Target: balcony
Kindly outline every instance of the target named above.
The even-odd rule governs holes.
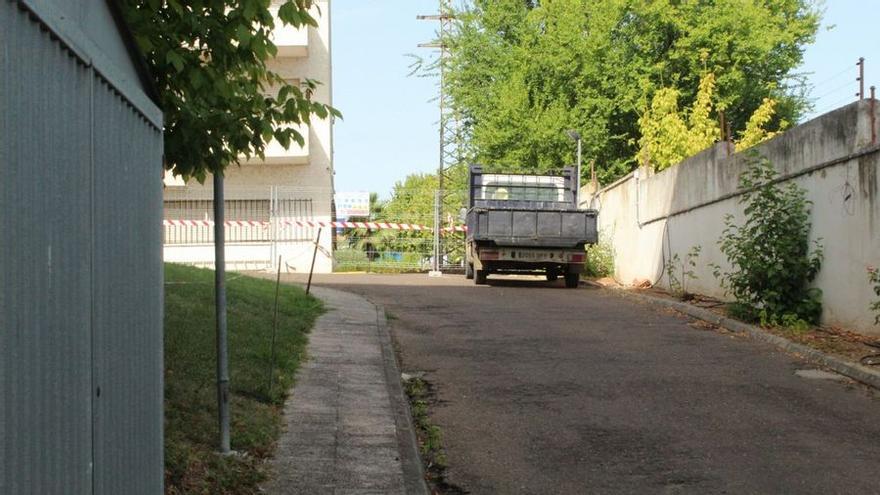
[[[274,138],[264,149],[265,159],[254,157],[244,162],[248,164],[263,164],[267,165],[280,164],[307,164],[309,161],[309,126],[304,124],[294,126],[303,137],[304,141],[303,147],[294,141],[291,142],[289,149],[285,149]]]
[[[181,176],[174,175],[171,171],[165,169],[164,173],[163,182],[166,188],[169,187],[185,187],[186,183]]]
[[[289,25],[283,25],[280,20],[277,20],[277,11],[276,14],[276,26],[271,35],[271,39],[278,49],[277,57],[308,57],[308,27],[306,26],[299,28]]]

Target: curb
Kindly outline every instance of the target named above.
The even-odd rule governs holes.
[[[405,490],[406,494],[429,494],[422,462],[415,434],[409,402],[405,396],[401,382],[401,375],[393,348],[384,307],[373,303],[377,313],[377,323],[389,395],[391,399],[395,417],[397,442],[404,479]]]
[[[690,316],[738,333],[744,333],[755,339],[772,345],[787,352],[794,353],[807,360],[826,367],[838,373],[880,390],[880,372],[826,353],[805,345],[797,343],[766,331],[758,327],[716,314],[706,309],[695,307],[689,304],[626,291],[622,289],[609,289],[611,293],[624,297],[635,299],[657,308],[673,309]],[[605,288],[597,284],[587,283],[590,285]]]

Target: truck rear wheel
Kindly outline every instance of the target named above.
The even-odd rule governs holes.
[[[479,269],[475,271],[475,275],[474,279],[476,285],[483,285],[487,284],[488,271],[484,269],[481,270]]]
[[[568,288],[574,288],[578,287],[580,277],[580,273],[565,273],[565,286]]]
[[[465,275],[466,279],[473,279],[474,277],[474,271],[473,264],[470,263],[466,263],[465,268]]]

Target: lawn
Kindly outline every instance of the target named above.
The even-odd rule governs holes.
[[[282,285],[280,289],[275,363],[272,389],[268,390],[275,294],[275,282],[232,274],[227,276],[229,369],[231,398],[231,445],[235,455],[221,456],[216,451],[218,434],[217,417],[213,271],[170,264],[165,264],[165,471],[166,493],[258,493],[258,485],[266,476],[265,460],[270,456],[281,430],[282,406],[305,350],[308,332],[322,310],[321,303],[297,287]]]

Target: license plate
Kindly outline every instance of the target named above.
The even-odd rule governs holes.
[[[561,251],[533,250],[519,250],[513,249],[511,250],[503,250],[501,254],[501,259],[506,260],[515,261],[519,260],[524,261],[549,262],[565,262],[565,253]]]

